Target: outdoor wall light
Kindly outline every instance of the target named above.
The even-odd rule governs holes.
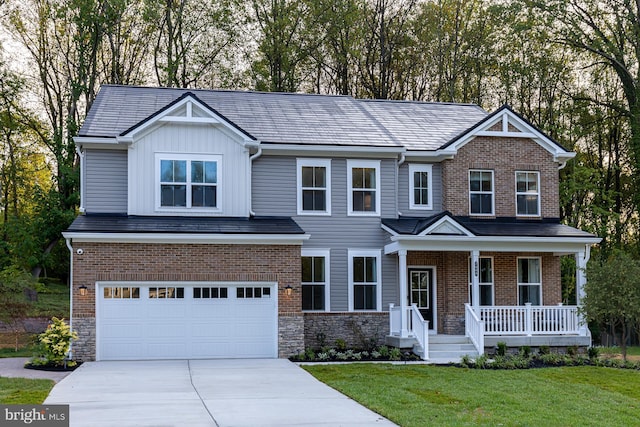
[[[292,289],[291,285],[287,285],[285,288],[285,291],[287,296],[291,296],[293,287]]]
[[[81,285],[79,288],[79,292],[81,296],[85,296],[87,293],[87,289],[88,289],[86,285]]]

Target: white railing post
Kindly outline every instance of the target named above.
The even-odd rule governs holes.
[[[394,334],[394,306],[396,306],[392,303],[390,303],[389,306],[389,333],[392,337]]]
[[[428,360],[429,358],[429,340],[428,335],[429,325],[429,321],[424,321],[424,325],[422,333],[423,339],[423,360]]]
[[[527,336],[532,336],[533,326],[532,309],[532,305],[529,301],[528,303],[525,303],[525,332]]]
[[[400,287],[399,292],[401,312],[400,325],[400,336],[404,338],[409,336],[409,332],[407,314],[408,291],[407,262],[407,250],[398,250],[399,274],[399,285]]]

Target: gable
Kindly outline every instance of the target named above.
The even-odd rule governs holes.
[[[438,235],[448,235],[469,236],[473,236],[473,234],[458,222],[449,216],[447,214],[418,234],[419,236]]]
[[[186,125],[203,125],[215,127],[230,135],[234,139],[243,142],[243,145],[257,145],[256,139],[251,135],[220,114],[215,110],[203,102],[192,93],[186,92],[182,96],[123,132],[117,137],[118,143],[131,143],[152,131],[165,124]]]
[[[440,151],[444,154],[456,155],[457,151],[473,140],[478,137],[492,137],[529,140],[534,142],[553,156],[553,160],[560,163],[564,163],[574,157],[575,153],[567,150],[528,121],[505,105],[469,129],[448,142]]]

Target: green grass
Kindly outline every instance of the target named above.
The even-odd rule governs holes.
[[[38,379],[10,378],[0,377],[0,404],[41,404],[48,395],[55,383],[51,380]]]
[[[351,364],[347,365],[311,365],[303,367],[317,378],[398,424],[405,427],[434,425],[451,426],[499,425],[506,426],[625,426],[638,424],[640,409],[640,372],[620,369],[589,367],[570,367],[504,371],[478,370],[422,365]]]
[[[53,282],[54,283],[46,283],[45,290],[38,293],[38,301],[33,303],[33,306],[29,314],[30,317],[44,317],[48,318],[55,317],[68,319],[70,310],[69,303],[69,288],[67,285]]]
[[[604,347],[600,348],[600,354],[621,354],[621,352],[620,347],[614,346],[612,347]],[[627,347],[627,355],[636,356],[640,356],[640,346],[631,346]]]
[[[15,348],[0,348],[0,358],[23,357],[32,357],[34,352],[33,347],[29,345],[20,348],[16,353]]]

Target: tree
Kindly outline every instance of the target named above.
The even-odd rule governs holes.
[[[640,327],[640,262],[634,259],[626,253],[621,251],[615,251],[610,257],[602,262],[590,262],[587,268],[587,283],[585,287],[586,295],[582,302],[583,310],[588,320],[610,328],[615,333],[625,361],[627,351],[626,346],[632,332]]]
[[[13,267],[10,267],[0,272],[0,320],[8,326],[14,337],[15,351],[18,351],[20,334],[24,332],[22,321],[27,315],[31,305],[27,300],[24,291],[35,288],[35,281],[31,274]]]

